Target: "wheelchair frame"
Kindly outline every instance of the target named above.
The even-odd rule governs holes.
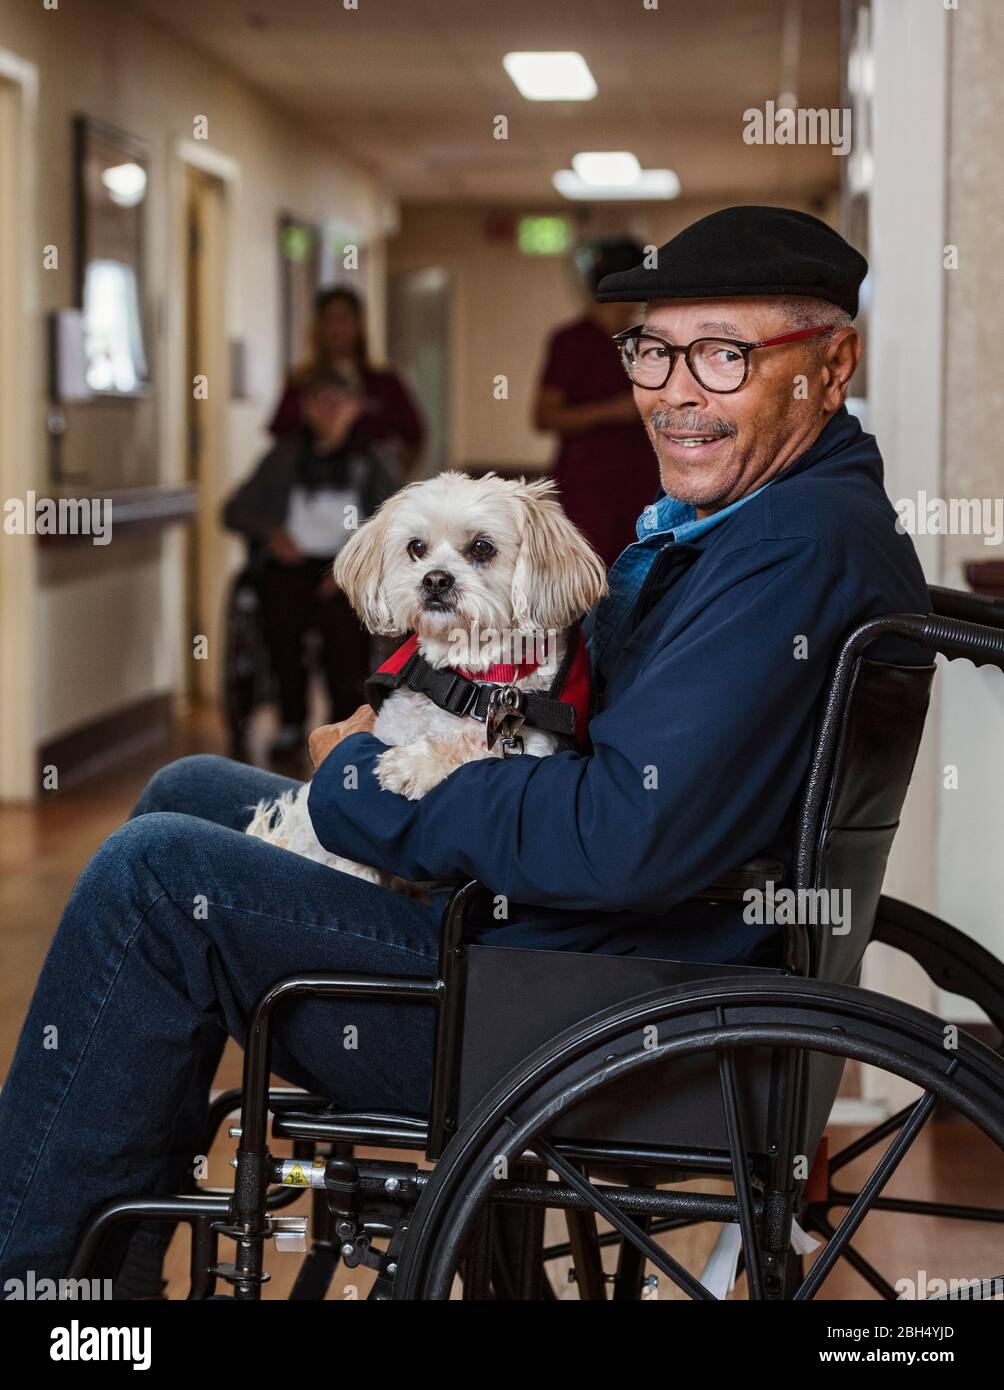
[[[463,1056],[463,1000],[470,953],[463,941],[465,911],[483,886],[474,881],[457,889],[443,916],[439,975],[434,979],[311,972],[279,980],[256,1002],[247,1032],[242,1087],[218,1097],[211,1108],[208,1142],[235,1107],[241,1110],[234,1188],[116,1201],[94,1216],[78,1248],[70,1275],[84,1277],[110,1227],[126,1220],[187,1221],[192,1228],[190,1299],[207,1298],[222,1279],[241,1301],[261,1298],[266,1240],[282,1244],[301,1234],[301,1221],[277,1213],[312,1188],[313,1242],[290,1297],[322,1298],[338,1263],[376,1269],[373,1299],[447,1297],[459,1261],[465,1299],[547,1297],[545,1260],[571,1254],[583,1297],[606,1298],[600,1249],[615,1240],[620,1247],[613,1299],[639,1298],[648,1260],[693,1299],[713,1295],[653,1239],[660,1232],[703,1221],[738,1222],[751,1298],[812,1297],[837,1259],[844,1256],[883,1297],[896,1297],[890,1285],[849,1243],[868,1209],[1004,1222],[1004,1211],[881,1197],[882,1188],[940,1099],[953,1105],[1004,1150],[1004,1065],[1000,1056],[964,1033],[960,1052],[947,1068],[937,1065],[938,1019],[850,984],[826,984],[810,978],[815,956],[806,926],[793,922],[785,933],[784,972],[693,981],[635,996],[585,1016],[543,1045],[493,1089],[457,1129],[456,1097]],[[269,1088],[271,1045],[277,1012],[286,1001],[308,997],[424,1001],[437,1010],[432,1098],[428,1122],[383,1112],[332,1113],[329,1100],[290,1088]],[[863,653],[877,638],[897,636],[928,650],[1004,668],[1004,603],[932,588],[932,615],[893,615],[865,622],[846,637],[820,710],[812,777],[803,802],[792,869],[795,888],[812,886],[840,738]],[[700,1051],[716,1056],[729,1152],[542,1137],[540,1112],[549,1118],[635,1070]],[[805,1051],[882,1064],[920,1085],[925,1095],[816,1168],[808,1184],[791,1181],[792,1163],[806,1137]],[[938,983],[975,999],[1004,1033],[1004,965],[953,928],[916,908],[882,898],[871,938],[908,951]],[[766,1155],[751,1152],[735,1054],[758,1047],[771,1049],[770,1098],[781,1139]],[[862,1191],[848,1194],[834,1185],[834,1174],[889,1135],[896,1135]],[[795,1215],[829,1242],[803,1281],[800,1261],[788,1255]],[[659,1191],[654,1184],[697,1174],[732,1177],[734,1194]],[[358,1146],[424,1151],[436,1168],[352,1156]],[[543,1248],[543,1217],[547,1207],[565,1211],[569,1245]],[[275,1137],[293,1140],[293,1160],[273,1158],[268,1149],[268,1111]],[[596,1188],[588,1171],[628,1171],[628,1186]],[[659,1046],[645,1055],[635,1038],[646,1022],[660,1024]],[[220,1234],[236,1242],[231,1264],[216,1259]],[[509,1176],[489,1181],[492,1156],[505,1157]],[[840,1206],[846,1213],[836,1229],[828,1214]],[[372,1236],[390,1239],[384,1253],[372,1246]],[[596,1212],[614,1229],[599,1236]]]

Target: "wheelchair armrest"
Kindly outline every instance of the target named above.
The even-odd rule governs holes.
[[[936,615],[997,628],[1004,628],[1004,601],[987,594],[966,592],[939,586],[928,586],[933,610]]]
[[[726,873],[705,888],[694,894],[691,900],[743,902],[745,894],[752,889],[766,896],[770,885],[777,887],[786,880],[786,868],[780,861],[766,857],[756,857],[736,869]],[[490,894],[490,890],[478,880],[472,880],[456,889],[450,898],[444,911],[444,923],[451,921],[459,927],[472,900],[482,894]]]

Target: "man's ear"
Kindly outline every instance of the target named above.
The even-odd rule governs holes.
[[[557,487],[551,478],[516,484],[515,496],[522,514],[522,530],[513,574],[511,598],[513,618],[520,631],[527,634],[563,628],[589,611],[607,590],[606,573],[603,563],[565,513],[557,498]]]
[[[824,355],[824,389],[823,404],[828,413],[835,413],[844,402],[849,390],[851,381],[862,356],[862,344],[860,336],[855,328],[847,327],[836,331],[826,344]]]
[[[336,583],[346,596],[365,627],[375,635],[393,635],[395,631],[390,608],[383,594],[384,560],[387,538],[388,508],[385,502],[373,516],[362,525],[340,551],[335,561],[333,572]]]

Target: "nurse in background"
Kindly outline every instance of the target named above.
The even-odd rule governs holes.
[[[608,565],[636,538],[635,521],[659,491],[659,472],[653,448],[640,419],[633,394],[611,336],[638,321],[637,304],[596,304],[592,299],[600,279],[612,272],[631,269],[643,260],[643,246],[626,237],[608,237],[587,243],[576,252],[575,260],[585,294],[585,310],[578,319],[557,329],[550,339],[534,407],[534,427],[558,435],[558,452],[552,469],[565,511]]]
[[[399,470],[400,480],[406,481],[418,461],[425,433],[425,423],[406,384],[392,368],[377,368],[369,359],[363,301],[351,288],[340,286],[320,290],[316,296],[308,358],[291,372],[268,431],[276,438],[301,429],[304,423],[303,406],[306,383],[319,373],[332,370],[353,381],[361,396],[363,409],[356,430],[357,438],[377,447]]]

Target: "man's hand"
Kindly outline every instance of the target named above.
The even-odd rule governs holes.
[[[315,771],[330,753],[344,738],[359,732],[372,732],[376,716],[374,710],[367,704],[363,704],[348,718],[336,723],[318,727],[309,735],[308,742],[309,754]]]

